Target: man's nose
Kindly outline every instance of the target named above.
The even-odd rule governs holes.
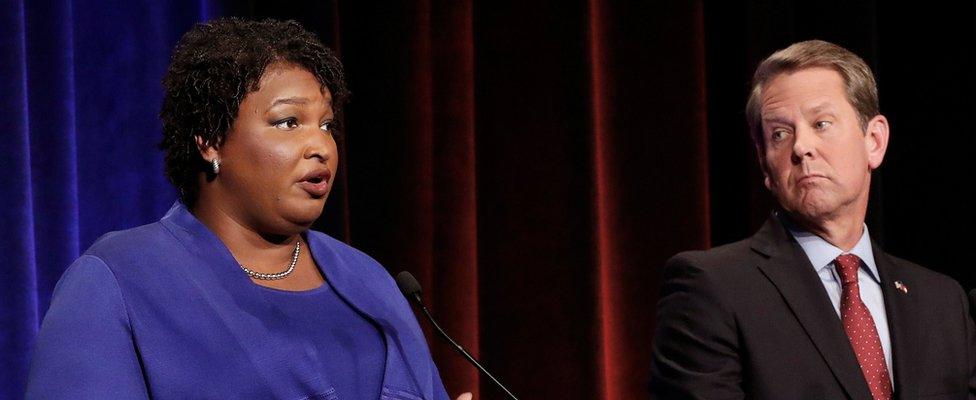
[[[816,151],[817,138],[815,133],[811,128],[803,127],[796,128],[794,135],[794,140],[792,148],[792,158],[795,162],[799,162],[806,158],[814,156]]]

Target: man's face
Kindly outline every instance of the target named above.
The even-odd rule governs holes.
[[[764,166],[765,184],[786,211],[803,222],[820,226],[827,221],[862,217],[866,211],[871,171],[881,165],[887,144],[888,128],[885,118],[879,115],[869,120],[866,130],[862,128],[857,113],[847,98],[842,76],[834,70],[825,68],[811,68],[777,75],[762,88],[761,113],[765,151],[760,157]]]

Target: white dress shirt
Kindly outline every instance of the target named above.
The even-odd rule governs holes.
[[[857,255],[861,260],[861,267],[858,272],[858,282],[861,300],[866,306],[874,321],[881,343],[889,373],[889,377],[893,380],[891,343],[888,324],[880,278],[877,270],[867,226],[864,226],[863,234],[852,250],[847,253]],[[840,316],[840,305],[843,288],[834,261],[838,256],[845,254],[842,250],[816,235],[786,224],[790,232],[803,249],[819,277],[839,318]]]

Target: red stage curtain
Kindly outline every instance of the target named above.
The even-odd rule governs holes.
[[[330,204],[323,226],[332,232],[348,232],[349,242],[375,256],[393,272],[413,271],[425,289],[425,299],[442,324],[522,398],[629,399],[645,397],[660,265],[677,251],[708,246],[708,146],[706,142],[703,17],[700,4],[637,4],[633,2],[496,1],[484,4],[461,1],[424,0],[391,8],[342,3],[333,10],[339,29],[328,33],[340,47],[354,95],[346,116],[344,197]],[[478,399],[502,398],[500,393],[441,341],[431,336],[432,349],[450,393],[472,390]]]

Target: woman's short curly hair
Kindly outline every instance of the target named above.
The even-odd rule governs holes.
[[[314,34],[306,30],[298,22],[273,20],[251,21],[234,18],[224,18],[196,25],[180,39],[174,50],[168,70],[163,80],[165,95],[161,112],[163,140],[160,146],[165,152],[165,174],[179,191],[181,199],[187,206],[192,206],[198,195],[198,175],[210,166],[201,156],[196,141],[198,135],[206,145],[221,145],[237,115],[239,107],[246,94],[258,90],[259,81],[268,66],[279,61],[303,67],[315,76],[319,82],[331,92],[336,120],[341,122],[342,108],[348,96],[342,64],[334,53],[323,45]]]

